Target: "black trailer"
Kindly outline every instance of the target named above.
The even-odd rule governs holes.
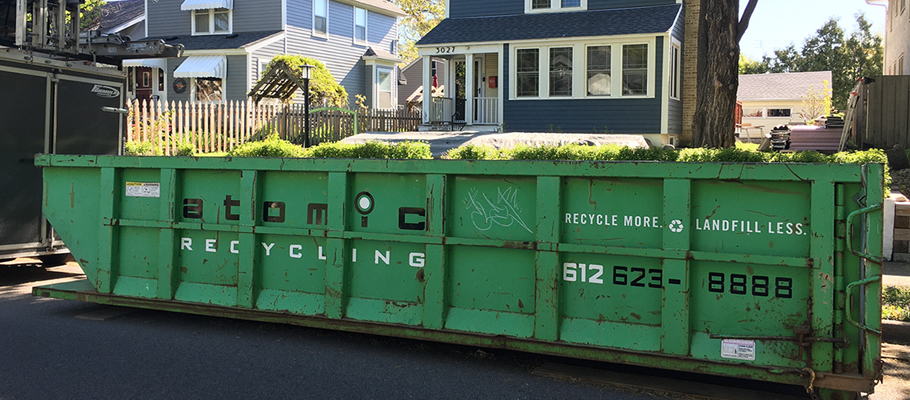
[[[11,49],[0,48],[0,260],[21,257],[38,257],[47,262],[57,262],[70,253],[46,221],[41,212],[42,190],[41,170],[33,165],[35,153],[110,155],[120,155],[123,143],[124,117],[117,113],[103,111],[102,108],[121,109],[124,103],[125,74],[115,67],[96,66],[84,61],[71,61],[53,60],[37,54]]]

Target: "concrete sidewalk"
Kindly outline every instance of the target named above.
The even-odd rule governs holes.
[[[876,388],[875,393],[869,396],[869,400],[903,400],[910,399],[910,323],[895,321],[883,321],[882,331],[883,335],[882,358],[885,364],[884,370],[885,374],[884,380]],[[885,262],[883,266],[883,286],[910,286],[910,264],[903,262]]]

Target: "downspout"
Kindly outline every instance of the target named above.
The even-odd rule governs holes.
[[[890,21],[890,11],[888,8],[888,0],[865,0],[866,4],[872,6],[879,6],[883,7],[886,11],[886,26],[883,32],[887,32]],[[883,59],[883,66],[882,74],[884,75],[886,70],[885,68],[888,64],[888,58],[887,60],[888,51],[888,47],[887,45],[889,38],[887,34],[884,35],[883,46],[884,50]]]

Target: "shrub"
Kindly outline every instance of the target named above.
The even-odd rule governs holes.
[[[318,60],[300,55],[291,55],[285,54],[275,56],[268,64],[263,72],[263,76],[274,66],[279,63],[283,63],[294,73],[302,78],[302,65],[312,65],[311,78],[309,84],[309,88],[311,105],[319,107],[323,105],[341,107],[347,106],[348,102],[348,95],[343,86],[337,83],[328,69],[323,63]]]
[[[132,156],[160,156],[161,152],[157,145],[150,142],[128,141],[125,145],[125,155]]]
[[[176,144],[176,156],[192,156],[195,154],[196,148],[191,142],[186,141]]]
[[[882,298],[883,307],[882,308],[883,313],[881,318],[885,319],[903,321],[910,321],[910,288],[902,287],[889,286],[884,288]]]
[[[303,148],[285,140],[281,139],[276,135],[272,135],[261,141],[248,142],[236,147],[228,153],[228,156],[235,157],[300,157],[304,155]]]

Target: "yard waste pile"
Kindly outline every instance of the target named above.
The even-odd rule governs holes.
[[[507,153],[512,160],[430,160],[419,143],[386,147],[327,145],[304,150],[312,155],[383,158],[139,157],[43,155],[35,159],[44,172],[44,212],[85,270],[87,281],[34,289],[37,295],[101,303],[287,323],[324,328],[509,349],[807,386],[827,400],[871,390],[880,376],[882,213],[884,169],[876,152],[834,155],[768,155],[738,150],[678,150],[577,147],[523,148],[493,152],[477,146],[454,153],[449,157],[501,157]],[[649,156],[663,161],[610,162],[554,161],[567,155],[627,160]],[[828,163],[754,162],[803,157]]]

